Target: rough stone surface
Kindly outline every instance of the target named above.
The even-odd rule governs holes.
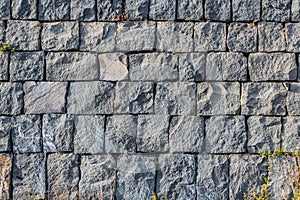
[[[70,11],[70,1],[62,0],[39,0],[39,8],[38,6],[39,14],[39,20],[44,20],[48,21],[57,20],[67,20],[69,19]]]
[[[182,20],[198,20],[203,19],[204,10],[203,9],[203,0],[178,0],[177,15],[177,19]]]
[[[261,15],[262,20],[269,21],[273,21],[284,22],[289,21],[290,17],[291,1],[289,0],[262,0],[262,17]]]
[[[231,18],[231,4],[230,0],[206,0],[205,3],[205,18],[210,20],[223,21],[229,21]]]
[[[196,113],[196,84],[192,83],[187,83],[175,82],[173,83],[158,83],[157,86],[157,91],[155,99],[155,113],[157,114],[176,115],[195,115]]]
[[[4,116],[0,116],[0,152],[4,152],[12,150],[11,149],[11,118],[9,117]],[[0,196],[1,194],[1,188],[0,190]]]
[[[196,199],[196,161],[194,155],[179,155],[181,154],[175,155],[166,154],[164,155],[160,155],[158,161],[158,173],[157,186],[156,191],[158,192],[158,196],[162,198],[166,197],[170,200],[185,199]]]
[[[6,200],[10,199],[10,193],[12,189],[10,185],[11,181],[12,162],[12,160],[9,155],[5,154],[0,154],[0,192],[0,199]]]
[[[300,1],[298,0],[292,0],[291,9],[291,21],[295,21],[299,22],[300,20],[300,11],[299,13],[300,7]]]
[[[174,81],[178,79],[178,55],[174,55],[169,53],[148,53],[144,54],[136,54],[129,56],[129,67],[130,65],[129,75],[132,81]]]
[[[120,13],[119,12],[120,8],[121,0],[96,0],[97,10],[97,20],[100,21],[113,21],[113,19],[117,16],[115,15]]]
[[[300,23],[287,23],[286,26],[286,37],[287,47],[287,51],[292,52],[294,52],[299,53],[300,51],[300,32]]]
[[[176,6],[176,1],[164,0],[150,0],[150,4],[149,19],[156,20],[175,20]]]
[[[7,115],[16,115],[21,113],[21,110],[23,106],[23,97],[22,84],[20,83],[0,82],[0,114]]]
[[[98,62],[97,55],[93,53],[81,52],[76,52],[64,53],[66,52],[52,53],[52,52],[47,54],[46,59],[46,79],[49,80],[61,81],[78,80],[95,80],[99,78],[99,67]]]
[[[9,59],[9,55],[7,54],[3,54],[5,55],[0,55],[0,80],[2,81],[6,81],[10,78],[8,77],[9,75],[8,73],[9,69],[8,71],[9,65],[8,67]],[[0,35],[0,39],[1,41],[1,37]]]
[[[75,114],[112,114],[113,110],[114,90],[114,84],[107,82],[74,82],[70,84],[68,96],[67,105],[67,109],[68,113]]]
[[[74,116],[70,115],[62,114],[47,114],[43,116],[43,125],[42,129],[43,141],[43,148],[44,152],[69,152],[73,151],[73,147],[74,125]]]
[[[203,82],[197,84],[197,114],[204,115],[215,115],[238,114],[240,109],[240,84],[235,82],[231,83],[227,82]]]
[[[260,2],[257,2],[257,0],[232,0],[232,5],[233,21],[259,21],[260,19]]]
[[[84,0],[86,1],[78,0],[72,0],[70,3],[70,16],[71,20],[89,21],[93,21],[96,19],[95,0]]]
[[[206,80],[205,79],[205,72],[206,54],[204,53],[187,53],[183,54],[179,54],[179,77],[180,81],[198,82]]]
[[[137,151],[142,152],[166,152],[168,149],[168,135],[169,117],[164,115],[140,115],[138,119],[137,134]]]
[[[194,30],[194,41],[195,51],[201,51],[199,52],[208,51],[225,51],[226,49],[226,24],[224,23],[210,22],[201,22],[199,23],[195,23]]]
[[[149,11],[148,6],[149,8],[149,1],[147,0],[126,0],[126,6],[125,4],[126,9],[126,13],[129,15],[129,19],[132,20],[147,19],[147,18]]]
[[[10,19],[10,0],[0,0],[0,20],[6,20]]]
[[[206,80],[213,81],[246,81],[247,79],[247,59],[243,54],[239,53],[210,53],[207,55],[206,66]]]
[[[12,17],[15,19],[37,19],[37,0],[11,0],[12,13]]]
[[[300,141],[300,118],[298,117],[284,117],[282,123],[283,128],[282,137],[282,149],[292,152],[299,151],[300,149],[299,143]]]
[[[87,153],[91,154],[104,153],[104,125],[105,121],[104,116],[100,116],[96,115],[92,116],[90,115],[80,116],[80,115],[75,117],[74,123],[75,125],[74,130],[74,152],[77,153]]]
[[[44,64],[44,53],[42,52],[16,52],[10,55],[10,72],[11,80],[14,81],[38,80],[43,80]]]
[[[3,40],[5,28],[6,23],[4,22],[6,21],[0,21],[0,40]]]
[[[300,103],[299,105],[300,99],[300,84],[298,83],[289,83],[291,84],[286,84],[286,87],[288,87],[288,92],[287,96],[286,101],[287,110],[289,115],[300,115]]]
[[[25,95],[24,96],[24,110],[26,114],[31,114],[52,113],[63,113],[65,110],[65,99],[67,87],[67,83],[65,82],[25,82],[23,87]]]

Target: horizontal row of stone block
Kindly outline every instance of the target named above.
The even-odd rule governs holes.
[[[298,45],[300,41],[300,23],[288,23],[284,24],[276,22],[260,22],[256,25],[253,23],[230,23],[228,29],[226,23],[216,22],[154,22],[152,21],[115,23],[113,22],[59,22],[41,23],[37,21],[30,21],[12,20],[7,22],[7,27],[5,32],[5,22],[0,20],[0,40],[2,40],[5,33],[5,41],[10,43],[17,50],[24,51],[28,50],[33,51],[43,50],[48,51],[69,51],[74,50],[100,52],[106,52],[121,51],[125,52],[138,51],[149,51],[186,52],[226,51],[226,50],[238,52],[273,52],[277,51],[300,52],[300,46]]]

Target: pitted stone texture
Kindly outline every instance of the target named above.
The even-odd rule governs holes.
[[[44,152],[68,152],[73,151],[73,145],[74,123],[74,118],[72,115],[60,114],[47,114],[43,116],[43,128],[42,132],[43,138],[43,148]]]
[[[51,23],[43,23],[43,29],[41,35],[41,41],[42,49],[48,51],[60,51],[73,50],[77,50],[79,47],[79,26],[78,22],[53,22]]]
[[[196,84],[192,83],[184,82],[169,82],[167,83],[158,83],[157,86],[157,93],[155,99],[155,113],[157,114],[174,115],[195,115],[196,113]]]
[[[39,115],[21,115],[13,118],[12,123],[12,137],[13,149],[14,153],[31,153],[42,152],[41,123],[41,119]]]
[[[299,53],[300,51],[300,23],[287,23],[286,26],[286,37],[287,47],[287,51],[292,52],[294,52]]]
[[[107,52],[114,51],[115,47],[116,25],[115,23],[98,22],[95,22],[91,23],[81,23],[80,26],[80,31],[81,35],[80,42],[81,40],[80,46],[80,50],[83,51]]]
[[[11,149],[11,138],[10,140],[11,134],[11,118],[9,117],[4,116],[0,116],[0,152],[4,152],[12,150]],[[1,188],[0,190],[0,198],[1,196]]]
[[[147,21],[133,21],[129,22],[123,23],[118,23],[118,26],[116,40],[116,45],[117,51],[140,51],[153,50],[155,46],[155,34],[156,24],[155,22]]]
[[[12,0],[0,0],[0,20],[6,20],[10,19],[10,14],[11,16],[10,9],[10,1]]]
[[[260,2],[259,2],[256,0],[234,0],[232,1],[233,15],[233,21],[259,21],[260,19]]]
[[[174,116],[171,120],[170,128],[169,133],[170,133],[169,137],[170,145],[170,152],[181,152],[186,153],[184,152],[195,153],[201,153],[202,151],[204,139],[204,119],[203,117],[195,116]]]
[[[175,20],[176,6],[176,1],[164,0],[150,0],[150,4],[149,19],[152,20]]]
[[[12,16],[15,19],[37,19],[37,0],[11,0]]]
[[[113,114],[114,88],[114,84],[109,82],[71,82],[69,91],[68,95],[67,106],[68,113],[73,114]]]
[[[179,54],[179,80],[182,81],[197,82],[204,81],[205,79],[205,72],[206,54],[204,53],[187,53],[183,54]]]
[[[290,83],[285,86],[288,87],[288,92],[287,96],[286,101],[287,110],[289,115],[300,115],[300,84],[298,83]]]
[[[86,153],[93,154],[100,153],[104,153],[104,125],[105,121],[104,116],[94,115],[88,115],[80,116],[80,115],[75,117],[75,121],[74,122],[75,126],[74,131],[75,129],[74,136],[74,152],[78,154]]]
[[[40,50],[40,34],[41,26],[39,22],[37,21],[26,21],[16,20],[12,20],[7,22],[6,41],[10,43],[12,47],[18,50],[26,51],[27,50]]]
[[[295,55],[290,53],[274,53],[270,54],[264,53],[253,53],[255,54],[250,54],[248,59],[249,63],[248,67],[249,71],[249,74],[251,81],[266,81],[283,80],[281,81],[288,80],[296,80],[297,78],[297,70],[298,72]]]
[[[0,40],[3,40],[5,28],[5,23],[6,25],[5,21],[1,21],[0,19]]]
[[[111,116],[107,117],[106,125],[105,138],[105,151],[108,153],[135,153],[136,149],[137,127],[137,118],[136,116],[126,115],[114,115],[116,116]]]
[[[119,53],[109,53],[105,54],[102,54],[98,55],[99,64],[100,66],[100,80],[112,81],[127,80],[128,80],[128,71],[127,67],[128,65],[127,61],[127,57],[125,54]]]
[[[259,43],[258,50],[261,51],[271,52],[276,51],[284,51],[286,48],[284,32],[284,28],[282,23],[272,22],[259,22],[258,25]]]
[[[91,155],[89,156],[82,156],[80,169],[81,171],[81,178],[79,184],[79,199],[114,199],[115,190],[116,186],[115,187],[116,167],[116,163],[113,157],[108,155]]]
[[[248,141],[247,148],[249,153],[257,153],[270,151],[274,151],[278,149],[280,149],[281,135],[281,118],[279,117],[254,116],[253,116],[252,116],[247,120],[248,130]]]
[[[158,51],[177,52],[188,52],[193,51],[193,32],[194,24],[191,22],[180,23],[176,22],[158,22],[157,25],[157,44],[156,48]]]
[[[230,174],[229,195],[229,199],[244,199],[244,193],[248,196],[253,194],[252,188],[256,190],[256,191],[260,191],[264,184],[263,179],[267,174],[266,170],[267,166],[265,158],[261,156],[255,155],[231,155],[230,158],[230,171],[229,169]]]
[[[152,199],[155,190],[155,186],[156,166],[157,160],[154,156],[136,155],[123,155],[118,158],[117,163],[118,163],[117,170],[117,185],[116,198],[117,200],[130,199]]]
[[[228,33],[227,44],[230,51],[249,52],[256,52],[257,50],[257,29],[254,25],[246,23],[231,23],[229,26]]]
[[[78,186],[80,177],[79,166],[79,156],[70,154],[49,154],[47,160],[48,190],[47,194],[49,199],[78,199]]]
[[[168,149],[168,135],[169,117],[164,115],[140,115],[138,119],[137,136],[137,150],[141,152],[166,152]]]
[[[11,185],[11,182],[12,160],[10,156],[6,154],[0,154],[0,192],[0,199],[7,200],[11,199],[10,198],[10,193],[12,189],[10,183]]]
[[[235,82],[234,83],[224,82],[205,82],[197,84],[197,114],[202,115],[215,115],[238,114],[240,109],[240,84]]]
[[[45,181],[46,183],[45,176],[46,171],[45,168],[45,156],[41,152],[37,154],[18,154],[14,156],[13,171],[13,179],[12,183],[13,187],[13,199],[45,199],[46,188]]]
[[[262,17],[261,15],[262,20],[266,21],[270,21],[285,22],[289,21],[290,17],[291,1],[289,0],[262,0]]]
[[[70,14],[70,16],[71,20],[90,21],[94,21],[96,18],[96,12],[95,8],[96,6],[95,1],[97,0],[84,0],[86,1],[78,0],[72,0],[70,4],[71,9]]]
[[[231,4],[230,0],[206,0],[205,3],[205,18],[210,20],[223,21],[229,21],[231,18]]]
[[[8,71],[9,65],[8,67],[9,59],[9,54],[3,54],[5,55],[1,55],[0,58],[0,81],[6,81],[10,78],[8,77],[9,75]],[[1,41],[1,37],[0,39]]]
[[[24,110],[26,114],[31,114],[52,113],[61,113],[65,112],[65,99],[67,87],[67,83],[65,82],[26,82],[23,87],[25,95],[24,96]]]
[[[99,78],[99,69],[97,55],[93,53],[83,52],[63,52],[55,53],[49,52],[46,57],[46,79],[49,80],[61,81],[74,80],[95,80]]]
[[[42,52],[16,52],[10,55],[10,70],[11,80],[14,81],[36,80],[42,80],[43,78],[44,64],[44,53]]]
[[[299,9],[300,11],[300,1],[298,0],[292,0],[291,11],[291,21],[300,21],[300,14]]]
[[[126,0],[126,3],[125,8],[126,12],[129,16],[129,19],[132,20],[147,19],[147,18],[149,11],[148,9],[149,5],[148,6],[149,2],[148,0]]]
[[[286,87],[281,83],[243,83],[242,87],[241,106],[241,111],[242,115],[273,115],[278,116],[286,114],[286,107],[285,109],[287,91]]]
[[[300,124],[300,117],[287,117],[283,118],[283,124],[282,122],[283,128],[282,137],[282,149],[291,152],[299,151],[300,149],[299,143],[300,141],[300,128],[299,130]]]
[[[206,142],[205,140],[206,148],[207,153],[242,153],[246,152],[246,146],[247,138],[245,116],[212,116],[205,122]]]
[[[173,81],[178,80],[178,55],[174,55],[169,53],[148,53],[144,54],[135,54],[129,56],[129,74],[132,81]]]
[[[224,23],[210,22],[201,22],[199,23],[195,23],[194,30],[194,41],[195,51],[205,52],[208,51],[226,51],[226,24]],[[211,0],[214,1],[216,0]]]
[[[158,161],[158,175],[156,189],[160,198],[165,198],[166,196],[169,200],[186,199],[196,199],[196,160],[193,155],[173,154],[174,155],[168,154],[164,155],[160,155]]]
[[[225,53],[221,52],[223,53],[210,53],[207,55],[206,66],[206,80],[219,81],[246,81],[247,79],[247,59],[243,54],[239,53]]]
[[[100,21],[113,21],[113,20],[116,16],[116,14],[120,14],[120,7],[122,0],[96,0],[97,10],[97,20]]]
[[[23,96],[22,85],[21,83],[1,82],[0,83],[0,114],[7,115],[16,115],[21,113],[21,110],[23,106]]]
[[[177,15],[177,19],[182,20],[198,20],[203,19],[204,12],[203,7],[203,0],[178,0]]]
[[[53,21],[56,20],[67,20],[69,19],[70,11],[70,1],[62,0],[39,0],[39,20]]]

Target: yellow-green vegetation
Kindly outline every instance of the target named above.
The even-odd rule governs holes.
[[[3,54],[6,52],[10,52],[11,53],[15,52],[15,49],[11,47],[11,44],[9,43],[4,43],[2,40],[0,43],[0,53]]]
[[[159,200],[159,198],[155,192],[154,195],[152,199],[153,200]],[[166,197],[164,197],[163,200],[168,200],[168,198]]]

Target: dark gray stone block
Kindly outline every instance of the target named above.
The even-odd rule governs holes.
[[[176,1],[164,0],[150,0],[150,4],[149,19],[152,20],[175,20],[176,6]]]
[[[21,112],[23,105],[23,98],[22,83],[1,82],[0,82],[0,114],[3,115],[16,115],[21,114]]]
[[[37,0],[11,0],[12,16],[15,19],[37,19]]]
[[[262,0],[232,0],[232,5],[233,21],[259,21],[260,19],[260,10],[261,5],[260,1]]]
[[[205,3],[205,18],[210,20],[223,21],[229,21],[231,18],[231,1],[229,0],[206,0]]]
[[[262,0],[262,20],[268,21],[287,22],[288,22],[290,18],[291,0]]]
[[[4,116],[0,116],[0,152],[6,152],[11,150],[11,118],[9,117]]]
[[[39,8],[38,6],[39,14],[39,20],[51,21],[58,20],[69,20],[70,12],[70,1],[68,0],[39,0]]]
[[[198,20],[203,19],[204,16],[203,0],[178,0],[177,15],[177,19],[182,20]]]

